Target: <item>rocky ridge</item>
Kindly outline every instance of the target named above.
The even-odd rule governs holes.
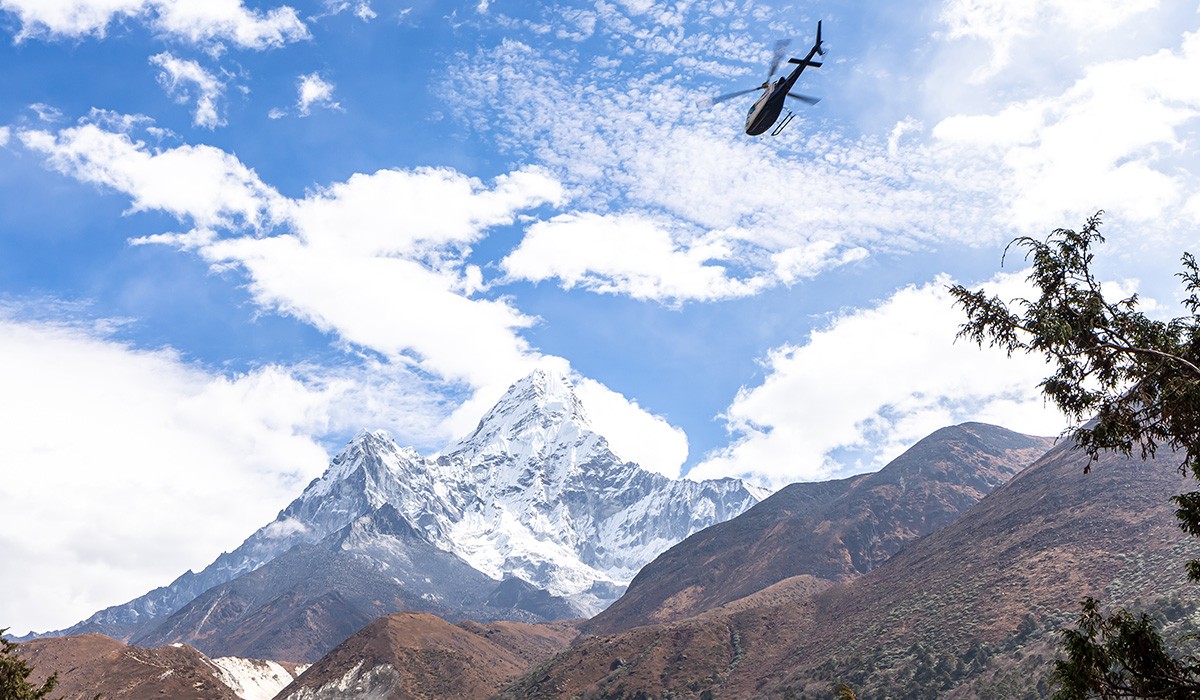
[[[761,491],[734,479],[702,481],[673,480],[620,459],[593,428],[567,378],[541,369],[515,383],[472,432],[436,456],[426,457],[398,445],[385,432],[361,432],[332,459],[329,467],[271,522],[198,573],[189,571],[170,584],[122,605],[106,609],[72,627],[53,634],[105,633],[120,639],[169,639],[153,629],[209,591],[262,568],[296,546],[316,545],[364,516],[388,506],[431,546],[454,555],[496,582],[513,577],[570,602],[577,617],[593,614],[616,598],[640,568],[672,544],[704,528],[740,514],[759,500]]]

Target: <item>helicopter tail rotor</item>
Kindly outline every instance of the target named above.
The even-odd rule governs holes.
[[[819,20],[815,43],[814,47],[818,55],[824,56],[827,53],[821,38],[822,21]]]

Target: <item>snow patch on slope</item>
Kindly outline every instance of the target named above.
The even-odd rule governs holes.
[[[295,676],[282,665],[274,661],[242,658],[238,657],[217,657],[209,660],[218,668],[218,679],[233,690],[242,700],[271,700],[309,666],[303,665],[295,667]]]
[[[283,700],[385,700],[390,696],[390,692],[399,680],[399,674],[391,664],[382,664],[363,671],[364,661],[360,661],[339,679],[328,682],[315,689],[303,687],[287,695]]]

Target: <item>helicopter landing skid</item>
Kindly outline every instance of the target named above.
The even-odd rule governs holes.
[[[779,135],[794,118],[796,113],[789,111],[780,123],[772,130],[771,135],[775,136]]]

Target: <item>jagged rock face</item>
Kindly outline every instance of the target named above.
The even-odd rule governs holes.
[[[672,480],[618,459],[604,438],[593,431],[578,398],[564,378],[537,371],[514,385],[472,433],[433,459],[399,448],[385,433],[362,433],[335,458],[328,472],[312,484],[273,524],[278,531],[324,533],[365,509],[391,504],[432,543],[456,554],[477,569],[496,579],[515,576],[577,603],[581,614],[592,614],[612,600],[641,567],[666,548],[695,531],[738,515],[758,500],[742,482],[730,479],[701,482]]]
[[[380,616],[404,610],[432,612],[449,619],[541,621],[575,616],[574,608],[565,601],[514,579],[498,583],[453,554],[434,546],[388,503],[313,545],[299,545],[256,570],[212,588],[134,640],[141,646],[156,646],[183,641],[212,656],[225,655],[279,659],[297,662],[313,662],[360,628]]]
[[[210,589],[252,572],[300,544],[315,544],[383,506],[391,506],[430,543],[465,560],[472,567],[498,581],[512,575],[573,602],[578,615],[591,615],[619,596],[637,571],[661,552],[694,532],[740,514],[759,500],[757,490],[733,479],[702,481],[672,480],[621,460],[611,451],[605,438],[593,431],[581,403],[566,378],[540,370],[515,383],[472,433],[433,458],[399,446],[384,432],[361,432],[334,457],[328,469],[272,521],[199,573],[187,572],[171,584],[124,605],[106,609],[63,633],[102,632],[126,639],[139,636]]]

